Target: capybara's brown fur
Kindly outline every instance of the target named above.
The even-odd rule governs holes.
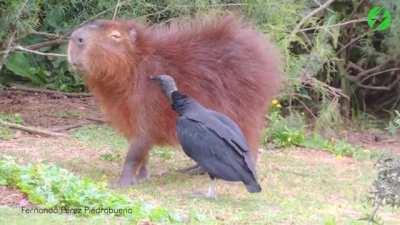
[[[242,129],[253,154],[256,159],[259,140],[262,131],[267,106],[278,92],[281,82],[279,55],[274,47],[259,33],[253,27],[234,16],[220,16],[209,19],[194,19],[189,22],[173,22],[169,24],[146,26],[130,21],[115,21],[101,20],[92,22],[81,27],[72,34],[68,52],[70,63],[83,73],[90,90],[99,102],[108,119],[131,143],[120,181],[122,185],[128,185],[147,175],[146,167],[149,149],[154,145],[176,145],[177,141],[175,128],[176,116],[157,85],[149,80],[150,75],[167,74],[173,76],[180,90],[196,99],[205,106],[225,114],[232,118]]]

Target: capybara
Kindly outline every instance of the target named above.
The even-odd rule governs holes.
[[[280,56],[273,45],[260,33],[242,19],[232,15],[221,15],[193,19],[185,22],[177,20],[169,23],[150,26],[143,25],[134,21],[110,20],[98,20],[90,22],[77,29],[71,34],[68,51],[68,57],[70,64],[84,75],[84,79],[111,124],[127,138],[130,144],[119,181],[122,186],[131,185],[148,176],[147,167],[149,152],[153,145],[177,145],[176,116],[158,86],[148,78],[153,75],[169,74],[174,78],[182,91],[195,98],[206,107],[225,114],[232,118],[242,129],[252,152],[252,157],[257,158],[259,140],[264,124],[265,115],[268,105],[280,89],[281,81]]]

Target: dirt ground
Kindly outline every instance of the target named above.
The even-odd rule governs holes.
[[[22,91],[4,90],[0,91],[0,113],[7,114],[19,114],[23,119],[25,125],[42,127],[47,128],[52,128],[74,124],[87,119],[101,119],[102,117],[92,97],[85,97],[79,98],[77,97],[71,98],[61,95],[52,95],[44,93],[35,93]]]
[[[63,95],[52,95],[44,93],[35,93],[22,91],[0,90],[0,114],[19,114],[22,118],[24,122],[24,125],[45,128],[52,130],[57,129],[84,122],[89,122],[93,119],[101,119],[102,117],[92,97],[87,97],[77,98],[79,97],[69,98]],[[0,205],[19,206],[30,206],[23,194],[17,190],[0,186]],[[14,146],[17,148],[17,143],[21,143],[21,139],[40,138],[25,132],[17,131],[15,138],[6,142],[0,139],[0,150],[7,147]]]
[[[51,130],[58,130],[63,127],[81,123],[97,123],[92,120],[95,120],[103,118],[101,113],[92,97],[70,98],[60,95],[51,95],[43,93],[35,93],[19,91],[0,91],[0,114],[18,114],[22,117],[24,125],[39,127]],[[84,162],[90,162],[94,155],[100,154],[99,152],[85,151],[85,147],[79,143],[70,139],[50,138],[43,138],[40,136],[18,131],[14,138],[6,141],[0,139],[0,150],[1,154],[6,154],[12,151],[19,154],[28,155],[32,161],[43,158],[47,154],[52,153],[52,160],[61,161],[75,160],[78,158]],[[372,133],[367,131],[361,132],[348,131],[344,133],[343,138],[347,139],[350,143],[357,144],[369,149],[382,150],[388,150],[400,154],[400,138],[391,137],[381,132]],[[300,149],[294,152],[294,158],[307,159],[310,164],[316,163],[333,164],[340,170],[346,170],[352,167],[353,160],[349,158],[345,158],[342,160],[336,160],[334,156],[325,152],[317,151],[309,151]],[[31,206],[23,194],[16,190],[0,186],[0,205],[4,205],[16,207],[21,206]],[[102,168],[102,164],[95,167],[101,173],[117,176],[114,171],[119,171],[119,166],[118,162],[113,162],[106,167]],[[41,146],[48,146],[48,151],[35,151]],[[67,151],[55,151],[59,146],[63,149],[68,149]],[[278,170],[282,170],[282,168],[274,168]],[[65,133],[70,132],[65,129]],[[158,172],[162,174],[163,170]],[[69,146],[66,148],[61,146]]]

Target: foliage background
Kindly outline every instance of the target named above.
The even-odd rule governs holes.
[[[263,32],[278,45],[284,57],[284,69],[287,79],[286,90],[279,96],[285,113],[291,114],[295,112],[304,113],[305,117],[310,118],[317,129],[333,125],[340,125],[348,119],[367,119],[373,116],[383,117],[393,116],[400,103],[400,59],[400,21],[399,16],[400,2],[391,0],[335,0],[329,6],[308,17],[311,12],[330,0],[289,0],[285,1],[265,0],[124,0],[117,1],[97,0],[78,1],[56,0],[0,0],[0,69],[0,85],[11,85],[19,83],[64,91],[84,91],[85,87],[80,77],[70,70],[65,57],[42,55],[26,52],[30,50],[48,53],[65,54],[67,38],[73,29],[86,21],[98,18],[128,18],[150,23],[158,23],[177,17],[187,17],[212,11],[238,11],[251,21],[257,24],[258,29]],[[392,12],[393,22],[390,29],[382,32],[370,30],[366,22],[367,11],[374,5],[383,6]]]

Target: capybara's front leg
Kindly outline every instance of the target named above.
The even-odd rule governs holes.
[[[120,186],[124,187],[136,184],[141,179],[147,178],[148,174],[147,169],[147,164],[149,153],[152,143],[145,138],[137,138],[134,142],[130,144],[129,150],[126,157],[122,171],[119,181]]]

